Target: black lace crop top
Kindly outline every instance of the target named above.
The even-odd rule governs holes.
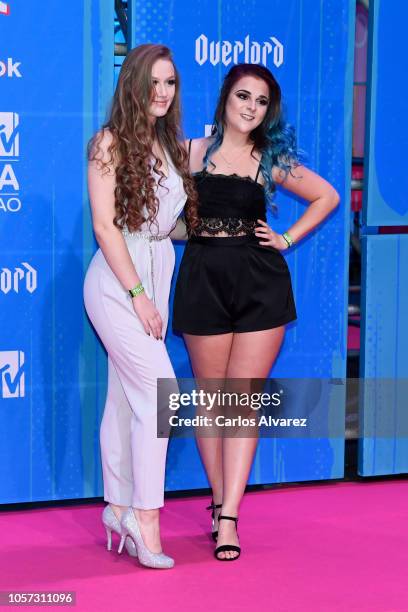
[[[193,174],[199,201],[199,225],[195,231],[195,235],[204,235],[215,236],[223,232],[229,236],[246,235],[253,234],[258,219],[266,220],[266,206],[264,188],[258,181],[259,169],[255,180],[250,177],[242,177],[235,174],[227,175],[207,172],[206,168],[200,172]]]

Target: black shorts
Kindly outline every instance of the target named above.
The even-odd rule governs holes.
[[[289,270],[285,259],[279,250],[260,245],[257,236],[237,236],[235,237],[194,237],[187,243],[181,263],[176,285],[173,316],[173,329],[179,332],[198,335],[208,335],[266,330],[284,325],[296,319],[296,312]]]

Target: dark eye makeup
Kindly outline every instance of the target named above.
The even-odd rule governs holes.
[[[173,76],[166,81],[168,85],[175,85],[176,81],[176,80]],[[159,80],[154,78],[152,80],[153,85],[157,85],[159,82]]]
[[[236,92],[237,97],[242,100],[247,100],[250,96],[250,94],[244,91],[240,91]],[[268,99],[264,97],[261,97],[256,100],[260,103],[260,105],[264,106],[268,105],[269,101]]]

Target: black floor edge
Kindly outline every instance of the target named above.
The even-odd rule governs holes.
[[[266,491],[280,489],[295,488],[319,485],[324,486],[347,482],[367,483],[380,482],[386,482],[408,480],[408,474],[397,474],[382,476],[364,477],[360,476],[353,470],[352,474],[345,474],[344,478],[321,480],[313,480],[285,483],[277,483],[258,485],[248,485],[245,492]],[[96,505],[103,503],[103,497],[94,497],[92,498],[82,498],[18,503],[0,504],[0,512],[18,511],[27,510],[76,506]],[[207,496],[211,497],[211,490],[207,488],[195,489],[169,492],[165,493],[165,499],[172,499],[192,497]]]

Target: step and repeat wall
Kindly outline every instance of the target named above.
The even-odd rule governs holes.
[[[35,10],[22,0],[10,0],[0,11],[0,381],[0,503],[83,497],[100,495],[101,482],[97,431],[104,402],[104,393],[98,380],[104,377],[105,357],[85,317],[82,300],[84,270],[95,248],[90,221],[86,189],[86,142],[102,121],[113,87],[113,11],[104,0],[62,3],[56,0],[42,1]]]
[[[359,472],[363,477],[408,472],[408,414],[406,407],[408,384],[408,238],[406,231],[408,224],[408,176],[405,166],[405,155],[408,145],[408,130],[406,118],[406,99],[408,91],[408,76],[404,59],[405,51],[405,38],[404,25],[408,16],[408,6],[404,3],[398,6],[398,13],[392,12],[386,0],[371,0],[369,18],[368,96],[365,158],[365,175],[362,283],[362,319]]]
[[[99,449],[99,427],[106,391],[106,357],[83,311],[82,284],[86,268],[95,248],[86,193],[86,141],[101,124],[113,89],[114,2],[87,0],[81,3],[42,2],[38,20],[21,0],[0,3],[1,56],[0,63],[0,503],[90,497],[102,495]],[[355,2],[300,0],[230,0],[176,3],[139,1],[128,2],[133,46],[145,42],[163,42],[172,48],[182,79],[185,133],[190,137],[202,136],[211,125],[217,95],[224,73],[237,61],[267,64],[282,86],[289,121],[296,126],[300,147],[308,154],[308,165],[332,182],[341,195],[341,205],[325,224],[287,255],[296,296],[298,321],[289,326],[283,349],[272,375],[306,379],[304,395],[315,391],[313,381],[335,378],[340,380],[336,400],[319,408],[325,434],[313,439],[261,439],[251,475],[252,484],[338,478],[344,474],[344,427],[346,355],[348,239],[354,20]],[[193,439],[174,439],[169,446],[166,490],[190,489],[208,486]],[[285,229],[304,211],[304,203],[280,190],[276,199],[280,214],[269,221],[279,232]],[[169,331],[167,345],[178,376],[192,375],[182,339]],[[176,245],[178,263],[184,246]]]
[[[187,137],[201,137],[211,128],[218,93],[225,74],[234,63],[249,62],[267,65],[282,87],[288,121],[296,126],[300,148],[307,153],[307,165],[328,179],[341,194],[341,205],[325,224],[289,253],[287,259],[292,275],[298,313],[297,323],[289,325],[283,349],[273,370],[273,376],[302,379],[305,416],[308,397],[316,393],[322,379],[344,379],[346,372],[346,353],[351,133],[355,2],[316,2],[312,0],[256,0],[153,3],[147,0],[132,0],[129,4],[131,15],[132,46],[147,42],[159,42],[170,46],[181,75],[185,133]],[[338,478],[343,476],[344,452],[345,385],[332,401],[322,402],[314,408],[314,416],[327,427],[318,439],[260,439],[250,479],[253,484]],[[167,489],[174,490],[208,486],[193,439],[172,439],[167,464]],[[278,216],[268,219],[277,232],[286,230],[305,210],[305,204],[281,190],[277,193]],[[169,332],[167,344],[178,377],[191,376],[191,369],[182,338]],[[182,255],[183,245],[176,245],[178,264]]]

